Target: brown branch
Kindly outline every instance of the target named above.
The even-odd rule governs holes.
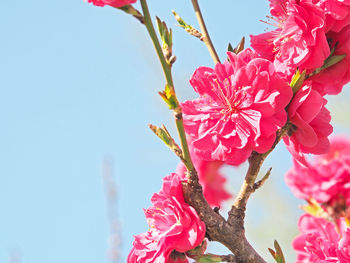
[[[234,225],[238,224],[243,227],[244,223],[245,213],[247,203],[250,196],[255,190],[255,182],[261,167],[264,161],[267,157],[275,148],[285,134],[286,134],[290,127],[288,122],[281,130],[277,132],[276,138],[274,143],[270,149],[270,150],[265,153],[261,154],[254,152],[251,155],[248,160],[249,166],[245,179],[230,211],[228,220],[229,224]]]
[[[206,225],[207,231],[207,235],[211,240],[220,242],[228,248],[235,256],[238,263],[265,263],[265,261],[254,249],[249,243],[245,236],[244,222],[246,206],[248,200],[252,192],[254,192],[254,185],[260,169],[265,159],[273,150],[281,139],[286,133],[290,127],[290,124],[286,124],[277,134],[275,142],[269,151],[263,154],[260,154],[253,152],[249,159],[249,166],[245,180],[231,210],[227,221],[213,209],[208,204],[203,195],[202,186],[199,184],[197,172],[193,170],[188,171],[188,182],[183,182],[183,191],[186,202],[195,208],[200,218]]]
[[[198,176],[195,170],[188,172],[188,182],[183,182],[183,191],[186,202],[195,208],[200,218],[206,225],[207,234],[211,240],[220,242],[228,248],[235,256],[236,262],[243,263],[266,263],[263,259],[252,247],[247,240],[244,234],[244,229],[239,225],[231,225],[219,214],[212,209],[204,198],[202,188],[198,181]]]
[[[271,173],[272,169],[272,167],[271,167],[262,179],[255,183],[254,182],[253,190],[255,191],[262,187],[264,184],[268,179]]]

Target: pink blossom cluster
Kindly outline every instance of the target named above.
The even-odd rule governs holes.
[[[345,137],[338,136],[331,139],[330,151],[326,154],[315,156],[313,162],[307,160],[304,164],[294,161],[294,166],[286,175],[286,181],[296,196],[306,200],[313,200],[320,204],[324,212],[318,213],[327,219],[320,218],[310,215],[303,215],[300,219],[298,225],[301,234],[293,241],[293,246],[297,253],[297,263],[346,263],[350,262],[350,230],[345,222],[349,220],[350,212],[350,139]]]
[[[307,161],[306,166],[294,160],[294,166],[286,175],[286,182],[291,188],[293,193],[298,197],[307,200],[313,199],[322,204],[325,209],[329,211],[331,210],[338,213],[345,213],[346,207],[350,207],[350,139],[342,136],[331,138],[331,144],[330,151],[326,154],[315,156],[313,162]]]
[[[350,23],[350,1],[343,0],[270,0],[271,14],[272,23],[277,29],[255,36],[251,36],[252,47],[262,56],[274,62],[278,71],[283,72],[288,81],[297,69],[304,70],[308,73],[312,73],[317,69],[322,67],[329,56],[344,55],[348,55],[350,47],[349,43]],[[338,65],[325,70],[310,79],[315,82],[314,87],[321,95],[328,94],[335,94],[339,93],[344,85],[350,81],[349,56],[346,56]]]
[[[271,61],[261,58],[253,51],[247,49],[237,55],[228,51],[229,59],[222,64],[218,63],[214,69],[203,67],[198,68],[193,75],[190,82],[196,92],[201,96],[197,99],[181,103],[184,115],[184,123],[187,134],[191,137],[192,145],[199,156],[206,160],[219,160],[229,164],[238,165],[244,162],[250,155],[254,151],[261,153],[268,151],[272,146],[276,138],[276,131],[282,127],[287,121],[287,114],[285,109],[292,97],[292,91],[287,82],[283,80]]]
[[[91,3],[96,6],[100,6],[102,7],[106,5],[108,5],[117,8],[127,5],[129,5],[134,3],[138,0],[87,0],[88,3]]]
[[[214,69],[200,66],[194,73],[190,81],[191,85],[199,95],[198,99],[182,102],[185,128],[192,141],[192,145],[200,158],[213,161],[218,160],[235,166],[245,162],[252,152],[265,153],[271,148],[276,138],[276,132],[283,127],[288,119],[291,125],[288,135],[283,137],[288,149],[299,162],[304,162],[304,153],[323,154],[329,150],[328,136],[334,131],[330,123],[331,117],[326,107],[327,101],[323,95],[339,93],[350,80],[350,60],[348,55],[350,47],[350,5],[349,1],[327,0],[270,0],[271,14],[270,18],[277,29],[251,37],[251,45],[255,51],[247,49],[238,54],[229,52],[227,61],[217,64]],[[305,72],[307,80],[297,89],[291,91],[290,82],[297,71]]]
[[[296,263],[350,263],[350,231],[343,219],[336,222],[337,226],[333,223],[321,218],[314,217],[310,215],[305,214],[300,219],[298,223],[299,230],[301,233],[293,242],[293,246],[297,253],[297,258]]]
[[[194,208],[185,203],[182,191],[182,183],[183,179],[177,174],[172,174],[164,178],[163,186],[160,192],[153,195],[151,200],[153,205],[144,211],[150,230],[134,237],[133,247],[127,259],[127,263],[189,263],[184,253],[197,247],[203,242],[206,230],[205,225],[199,218]]]
[[[350,230],[346,227],[344,217],[348,215],[350,204],[350,140],[342,138],[336,138],[330,142],[328,138],[333,131],[330,113],[326,107],[327,101],[324,96],[328,94],[338,94],[350,80],[350,0],[270,0],[270,10],[269,23],[276,27],[274,30],[250,37],[252,46],[238,53],[228,52],[227,59],[222,63],[217,63],[214,68],[198,67],[189,81],[199,98],[182,102],[183,123],[190,145],[192,158],[202,184],[204,195],[211,206],[218,206],[232,196],[224,189],[225,179],[219,170],[224,164],[239,165],[246,161],[252,153],[265,153],[272,149],[281,137],[294,158],[294,167],[286,176],[286,180],[295,195],[306,200],[316,200],[328,215],[335,220],[337,224],[305,214],[299,221],[301,235],[294,241],[294,247],[298,253],[298,263],[350,262]],[[152,206],[144,211],[150,228],[147,232],[136,236],[127,263],[184,263],[189,262],[185,253],[201,245],[204,239],[206,228],[194,209],[185,202],[182,190],[182,182],[186,180],[185,167],[181,164],[175,174],[165,177],[162,190],[152,196]],[[134,0],[86,0],[98,6],[110,5],[117,8],[137,2]],[[320,155],[311,162],[304,156],[309,153]],[[277,136],[287,126],[287,132]]]

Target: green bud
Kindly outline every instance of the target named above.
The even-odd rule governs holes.
[[[308,205],[305,205],[301,206],[301,209],[305,211],[307,213],[315,217],[327,218],[328,215],[327,214],[318,202],[314,199],[309,199],[308,201],[307,199]]]
[[[167,104],[169,108],[170,109],[172,110],[178,107],[179,105],[174,89],[167,84],[164,91],[159,92],[159,94],[162,98]]]
[[[194,36],[198,38],[202,41],[203,41],[203,36],[201,32],[192,26],[188,24],[173,10],[172,11],[172,12],[180,27],[181,27],[186,30],[185,31]]]
[[[209,263],[222,262],[221,258],[216,256],[206,255],[201,257],[195,260],[198,262],[201,263]]]
[[[142,14],[136,9],[131,5],[126,5],[121,7],[120,7],[117,9],[124,11],[124,12],[133,16],[137,19],[143,24],[144,24],[144,18]]]
[[[172,49],[173,45],[172,36],[172,30],[168,28],[165,22],[160,20],[159,17],[156,17],[156,21],[157,23],[158,29],[162,42],[162,48],[164,55],[167,60],[169,60],[170,57],[172,57]]]
[[[234,52],[234,48],[232,47],[231,43],[229,43],[227,49],[227,51],[232,52]]]
[[[294,94],[301,88],[305,80],[306,76],[306,71],[304,70],[301,74],[298,68],[292,78],[290,85],[292,89]]]
[[[278,263],[286,263],[282,250],[280,246],[276,240],[274,242],[274,247],[276,251],[274,251],[274,250],[270,248],[268,249],[272,256],[275,260]]]
[[[175,152],[175,154],[181,158],[182,158],[182,152],[180,148],[170,134],[164,125],[163,125],[160,127],[150,124],[149,127],[169,148]]]
[[[245,42],[245,37],[241,37],[243,38],[241,40],[233,50],[232,52],[236,53],[234,54],[239,54],[240,52],[244,50]]]

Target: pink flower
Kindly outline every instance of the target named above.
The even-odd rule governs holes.
[[[109,5],[113,7],[118,8],[127,5],[135,3],[138,0],[87,0],[88,3],[91,3],[96,6],[102,6]]]
[[[332,47],[335,47],[334,55],[346,55],[345,58],[336,64],[322,71],[318,74],[311,78],[314,84],[313,85],[322,95],[327,94],[336,94],[340,93],[344,85],[350,81],[350,25],[349,25],[339,32],[328,32],[327,37],[332,45]]]
[[[339,32],[341,30],[346,26],[350,24],[350,1],[348,0],[314,0],[313,3],[321,8],[325,14],[326,30],[326,32],[331,31]],[[305,0],[308,1],[310,0]]]
[[[330,49],[326,38],[324,16],[322,9],[313,4],[309,1],[294,1],[270,0],[271,12],[275,25],[278,29],[273,31],[255,36],[251,36],[251,46],[263,57],[269,59],[275,63],[277,69],[291,77],[297,67],[302,70],[305,69],[311,71],[322,66],[325,60],[330,54]]]
[[[343,232],[343,235],[339,243],[338,248],[339,246],[337,253],[340,263],[346,263],[350,262],[350,229],[348,228],[344,234]]]
[[[343,262],[339,260],[338,255],[344,245],[339,245],[340,235],[336,232],[335,227],[332,223],[325,220],[321,218],[317,218],[310,215],[303,215],[300,219],[298,225],[299,230],[301,233],[293,242],[293,247],[297,253],[297,258],[296,263],[327,263],[325,262],[334,263]]]
[[[297,162],[294,162],[294,167],[285,175],[286,182],[291,188],[293,193],[298,197],[307,200],[313,198],[325,208],[329,211],[335,211],[343,217],[348,205],[350,207],[350,140],[343,137],[336,137],[331,140],[331,146],[330,150],[327,154],[314,157],[314,162],[308,162],[306,167]]]
[[[290,136],[286,136],[283,138],[289,151],[298,159],[304,153],[322,154],[329,150],[329,143],[328,136],[332,133],[333,129],[330,123],[331,118],[329,111],[325,108],[326,100],[316,91],[311,88],[311,82],[305,82],[305,84],[295,95],[288,109],[289,120],[293,125],[293,132]]]
[[[203,193],[209,205],[214,206],[220,207],[222,202],[230,198],[231,198],[231,194],[228,193],[225,189],[226,178],[220,173],[220,169],[225,164],[220,161],[206,161],[199,158],[192,150],[191,157],[198,174],[200,183],[203,187]],[[180,163],[177,168],[177,173],[185,178],[186,168],[183,163]]]
[[[184,254],[185,252],[195,248],[201,244],[205,235],[205,224],[199,218],[194,208],[185,203],[182,191],[182,181],[179,175],[172,174],[164,178],[163,189],[158,193],[154,194],[151,200],[153,205],[149,208],[145,210],[145,215],[150,228],[148,232],[135,236],[135,240],[127,261],[129,263],[189,263]]]
[[[193,75],[190,82],[194,89],[201,97],[191,101],[187,101],[182,104],[184,119],[185,130],[191,137],[193,146],[199,157],[208,160],[220,160],[234,165],[238,165],[245,161],[254,150],[260,153],[266,152],[272,145],[276,136],[276,131],[286,123],[286,113],[284,109],[290,101],[292,94],[291,89],[287,83],[281,80],[272,63],[268,60],[259,58],[249,48],[237,55],[229,52],[228,54],[230,61],[226,61],[222,64],[218,63],[214,69],[203,67],[198,68]]]

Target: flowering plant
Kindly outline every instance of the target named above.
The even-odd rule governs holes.
[[[200,26],[199,30],[188,24],[173,10],[176,20],[188,33],[204,42],[214,62],[213,67],[198,66],[189,82],[199,97],[181,102],[177,98],[171,69],[177,58],[173,53],[173,32],[157,16],[158,35],[155,31],[146,0],[140,0],[142,12],[130,5],[137,1],[87,0],[98,6],[110,5],[134,16],[144,25],[153,43],[164,73],[166,83],[165,89],[158,93],[173,113],[180,144],[163,125],[159,127],[150,124],[151,129],[181,160],[176,172],[164,178],[162,190],[151,197],[152,206],[144,211],[150,230],[134,237],[133,246],[127,260],[128,263],[185,263],[194,260],[198,262],[233,262],[262,263],[267,261],[250,245],[245,235],[244,222],[247,203],[251,195],[263,185],[270,175],[271,169],[259,181],[258,174],[264,161],[282,139],[293,158],[293,167],[286,175],[286,181],[295,195],[308,203],[302,208],[308,213],[301,217],[298,225],[301,233],[294,241],[293,246],[297,253],[297,262],[342,262],[350,262],[350,156],[350,140],[343,137],[329,138],[333,131],[331,124],[331,112],[326,108],[327,100],[324,96],[339,94],[350,79],[350,0],[270,0],[270,18],[275,29],[258,35],[251,35],[251,48],[244,48],[245,38],[234,49],[230,44],[226,59],[221,62],[209,35],[197,0],[191,0]],[[249,166],[240,190],[233,195],[225,187],[226,179],[218,169],[225,166],[237,166],[248,161]],[[232,251],[231,255],[218,255],[205,252],[209,241],[217,241]],[[275,241],[275,250],[269,249],[277,263],[286,263],[281,247]],[[221,215],[222,202],[233,198],[227,218]],[[307,154],[315,155],[312,160]]]

